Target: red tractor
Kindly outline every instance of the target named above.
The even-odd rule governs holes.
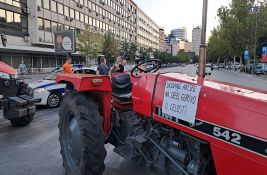
[[[149,60],[134,67],[131,74],[119,74],[111,77],[91,75],[58,75],[57,82],[62,83],[67,83],[70,91],[64,98],[59,115],[60,119],[59,125],[61,152],[67,175],[101,175],[105,169],[104,160],[106,155],[105,144],[109,143],[115,146],[114,151],[125,158],[144,164],[160,174],[174,175],[253,175],[267,175],[267,107],[267,92],[259,91],[229,84],[209,80],[198,81],[198,79],[175,73],[160,74],[150,73],[160,68],[161,64],[159,60]],[[142,69],[138,66],[151,62],[153,66],[143,73],[134,73],[136,69]]]

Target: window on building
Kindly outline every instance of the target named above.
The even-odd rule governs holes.
[[[96,13],[99,13],[99,7],[100,6],[96,5]]]
[[[92,10],[95,11],[96,11],[96,6],[93,2],[92,4]]]
[[[88,1],[88,8],[91,9],[92,9],[92,2],[90,1]]]
[[[80,20],[80,12],[79,11],[75,11],[75,18],[76,20]]]
[[[93,17],[92,22],[93,26],[96,26],[96,21]]]
[[[70,9],[69,13],[70,11],[70,17],[74,19],[75,17],[75,13],[74,9]]]
[[[44,30],[50,32],[51,32],[51,21],[47,20],[44,20]]]
[[[99,20],[96,20],[96,25],[95,26],[99,28]]]
[[[80,3],[82,5],[84,5],[84,0],[80,0],[79,4]]]
[[[13,12],[7,11],[6,12],[6,19],[7,23],[12,23],[14,19],[13,14]]]
[[[88,24],[88,15],[85,15],[84,18],[85,23]]]
[[[52,32],[54,32],[58,31],[58,23],[56,22],[52,22]]]
[[[80,21],[83,22],[84,22],[84,14],[80,13]]]
[[[92,19],[93,18],[89,16],[89,25],[93,25]]]
[[[44,26],[43,19],[42,18],[38,18],[38,29],[40,30],[44,30]]]
[[[84,6],[87,7],[88,7],[88,0],[84,0]]]
[[[58,25],[58,31],[63,31],[64,29],[64,25],[60,23]]]
[[[64,12],[63,5],[59,3],[57,4],[58,6],[57,5],[58,11],[58,13],[63,15],[64,14],[63,10]]]
[[[0,9],[0,25],[2,23],[6,23],[6,11],[2,9]]]
[[[57,2],[53,0],[51,0],[51,9],[53,12],[57,12]]]
[[[50,9],[50,0],[47,0],[43,1],[43,7],[46,9]]]
[[[37,5],[41,7],[43,7],[43,5],[42,0],[37,0]],[[0,0],[0,1],[1,1],[2,0]]]
[[[69,11],[69,7],[65,6],[64,7],[64,15],[69,17],[70,16]]]

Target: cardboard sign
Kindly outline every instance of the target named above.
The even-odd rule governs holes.
[[[193,124],[195,123],[195,118],[198,104],[198,100],[201,88],[201,86],[196,85],[192,84],[182,83],[180,82],[166,81],[164,96],[163,104],[162,109],[162,113],[168,115],[169,117],[173,117],[177,120],[182,119],[180,120],[186,121]]]

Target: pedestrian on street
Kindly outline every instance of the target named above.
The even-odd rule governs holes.
[[[63,66],[63,73],[65,74],[69,74],[74,72],[74,71],[71,65],[72,59],[70,56],[67,56],[65,64]]]
[[[22,60],[19,66],[19,70],[21,75],[24,76],[22,75],[26,74],[27,69],[25,63],[24,65],[24,61]]]
[[[130,66],[127,64],[127,60],[125,59],[123,59],[124,72],[130,72],[131,70]]]
[[[106,64],[106,60],[103,56],[101,59],[100,57],[100,64],[98,65],[96,74],[99,75],[109,75],[109,70],[110,70],[108,66]]]

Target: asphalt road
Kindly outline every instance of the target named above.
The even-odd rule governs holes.
[[[43,107],[38,109],[33,122],[28,126],[21,128],[11,126],[7,120],[0,118],[0,165],[1,175],[64,175],[65,173],[62,167],[62,161],[61,156],[59,153],[58,130],[57,126],[58,122],[58,109],[50,109]],[[125,160],[112,151],[113,147],[110,145],[106,145],[108,153],[107,157],[105,161],[106,167],[105,175],[153,175],[147,169],[136,166],[133,162]],[[211,75],[206,78],[230,82],[261,89],[267,90],[267,81],[241,74],[223,70],[214,70]],[[161,72],[177,72],[186,73],[192,76],[195,76],[196,67],[192,65],[185,67],[177,67],[161,70]],[[30,81],[34,81],[44,77],[47,75],[34,75]]]

